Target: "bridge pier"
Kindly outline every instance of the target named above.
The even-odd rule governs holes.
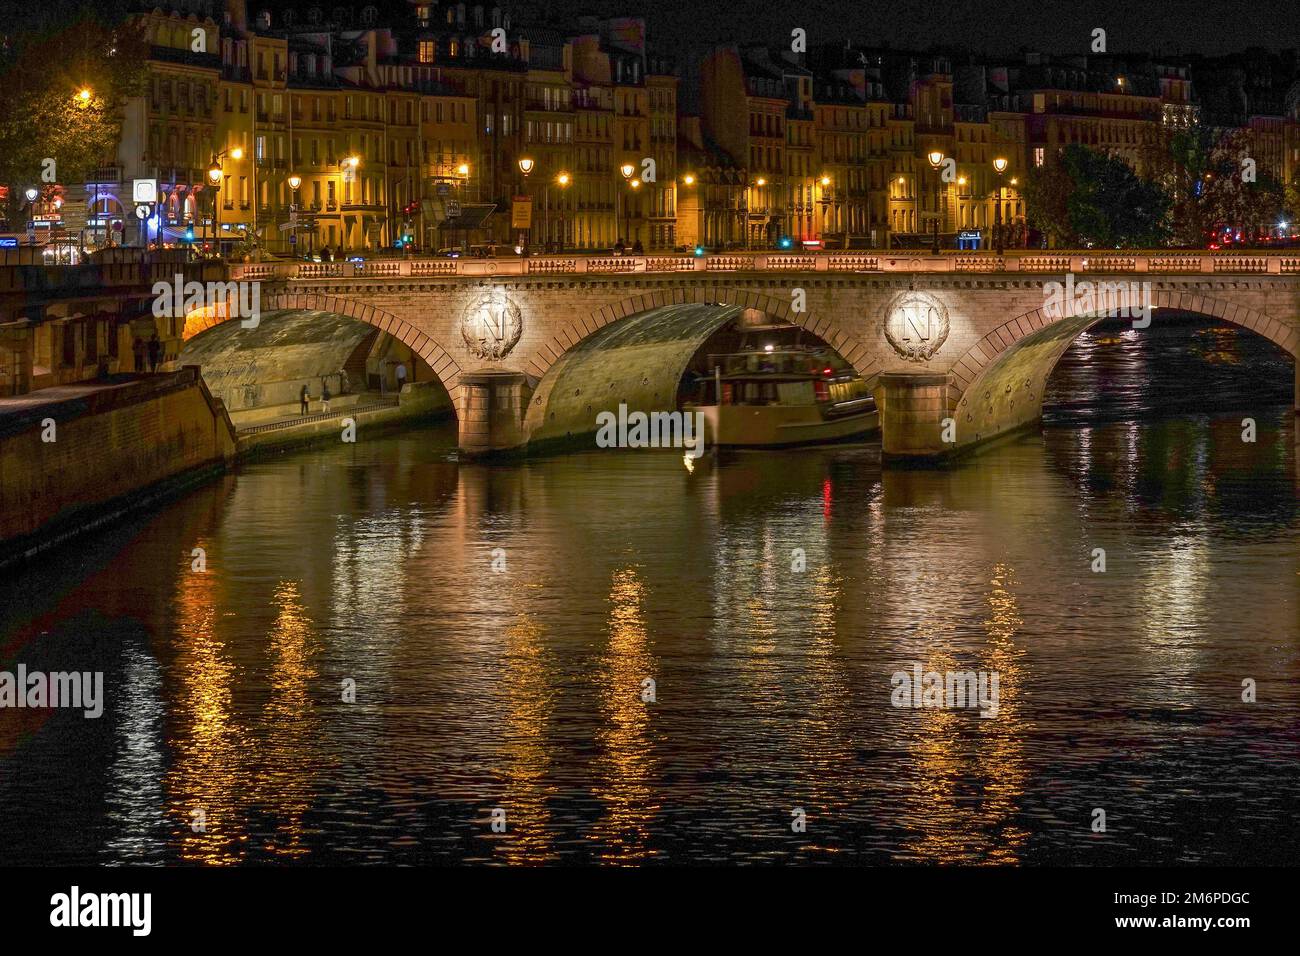
[[[902,373],[882,373],[878,379],[879,390],[877,396],[880,409],[882,456],[885,460],[908,461],[936,460],[952,452],[957,445],[943,442],[943,419],[947,416],[946,395],[949,379],[946,373]]]
[[[462,373],[459,380],[465,395],[459,428],[459,446],[462,454],[473,457],[489,455],[520,448],[525,444],[522,423],[526,401],[527,379],[522,373],[503,370],[481,370]]]

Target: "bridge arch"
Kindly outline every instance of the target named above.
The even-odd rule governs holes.
[[[794,313],[788,291],[783,297],[732,286],[721,285],[700,287],[686,286],[673,289],[650,291],[628,296],[615,303],[604,305],[568,322],[534,353],[525,371],[539,382],[565,353],[609,324],[653,309],[686,304],[712,305],[716,304],[760,311],[807,330],[829,344],[866,379],[878,373],[882,367],[878,357],[856,336],[845,331],[836,320],[812,312]]]
[[[273,292],[260,301],[260,308],[262,312],[283,311],[309,311],[331,313],[371,325],[399,340],[427,363],[447,391],[458,413],[462,410],[463,390],[459,382],[461,367],[442,345],[430,338],[413,325],[393,314],[353,299],[310,293]],[[232,318],[223,310],[208,309],[187,316],[184,333],[186,341]]]
[[[1063,355],[1086,330],[1114,313],[1114,308],[1077,308],[1077,302],[1066,301],[1058,318],[1039,307],[1001,324],[966,351],[950,370],[954,387],[949,393],[948,412],[956,421],[958,447],[986,440],[1041,418],[1043,394],[1047,382]],[[1151,314],[1171,311],[1189,313],[1223,321],[1262,335],[1295,359],[1300,352],[1300,327],[1254,308],[1214,296],[1166,290],[1152,290]],[[1300,361],[1297,365],[1297,402],[1300,402]]]
[[[879,364],[855,338],[811,313],[794,313],[789,297],[725,286],[695,288],[684,287],[629,296],[569,321],[534,354],[526,368],[536,384],[525,410],[522,433],[529,444],[570,439],[596,431],[596,415],[625,403],[631,411],[671,411],[677,408],[678,386],[693,357],[714,333],[749,309],[806,330],[834,348],[866,378],[879,372]]]

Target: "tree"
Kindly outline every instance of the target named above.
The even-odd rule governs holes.
[[[1062,163],[1054,163],[1030,170],[1023,189],[1026,205],[1026,220],[1046,235],[1050,244],[1057,247],[1072,247],[1079,244],[1078,237],[1070,221],[1068,213],[1068,200],[1075,187]]]
[[[1213,180],[1211,153],[1215,150],[1213,138],[1207,129],[1197,126],[1173,134],[1168,140],[1166,153],[1162,158],[1160,179],[1171,198],[1170,227],[1174,243],[1180,246],[1203,247],[1215,217],[1212,198]]]
[[[110,5],[97,9],[72,7],[56,0],[44,6],[40,17],[23,32],[8,35],[0,54],[0,166],[0,182],[10,186],[4,216],[14,226],[25,218],[25,190],[32,185],[41,188],[55,182],[66,185],[83,184],[92,170],[112,160],[121,137],[123,108],[128,97],[138,94],[144,86],[148,51],[138,24],[119,16]]]
[[[1271,230],[1284,215],[1288,204],[1287,192],[1273,177],[1257,168],[1249,129],[1211,129],[1198,126],[1171,136],[1161,178],[1173,199],[1169,224],[1177,244],[1200,247],[1222,235],[1224,229],[1241,234],[1248,241]]]
[[[1139,178],[1124,161],[1078,144],[1070,144],[1060,155],[1057,162],[1031,171],[1025,191],[1028,219],[1049,237],[1053,245],[1113,248],[1158,246],[1168,241],[1168,231],[1164,223],[1169,207],[1169,198],[1157,183]]]
[[[1300,223],[1300,173],[1297,173],[1289,184],[1284,188],[1284,214],[1288,223],[1294,227]]]

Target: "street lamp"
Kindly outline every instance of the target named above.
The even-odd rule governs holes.
[[[532,200],[528,190],[528,178],[535,166],[535,161],[528,157],[523,157],[518,160],[518,166],[523,178],[522,188],[526,199]],[[531,234],[531,200],[529,206],[529,227],[521,233],[519,246],[521,255],[527,256],[530,251],[529,247]]]
[[[223,174],[221,166],[215,160],[206,173],[212,189],[213,198],[212,205],[212,235],[214,251],[219,248],[217,230],[218,206],[218,195]]]
[[[220,161],[227,155],[237,161],[243,158],[244,153],[241,147],[233,147],[221,151],[213,156],[212,162],[207,171],[207,176],[213,192],[212,217],[212,232],[214,251],[219,252],[219,244],[217,228],[218,212],[218,195],[223,178],[223,168]]]
[[[829,194],[829,189],[832,183],[832,179],[829,174],[823,173],[817,180],[821,192],[817,201],[821,207],[822,215],[822,223],[821,230],[816,233],[816,238],[822,242],[822,248],[828,248],[825,244],[826,239],[831,233],[831,224],[829,220],[829,212],[831,204],[831,198]]]
[[[28,188],[24,191],[24,195],[27,201],[29,207],[28,214],[29,221],[33,221],[35,216],[34,209],[34,205],[37,199],[40,195],[40,190],[34,186]],[[34,233],[29,233],[29,235],[34,235]]]
[[[287,183],[291,190],[292,194],[290,206],[290,216],[291,236],[295,238],[296,245],[297,227],[298,190],[302,182],[301,178],[297,173],[291,174],[287,177]]]
[[[998,177],[995,196],[994,248],[997,255],[1001,256],[1004,250],[1004,240],[1002,224],[1002,182],[1001,178],[1008,166],[1008,160],[1003,157],[998,157],[993,160],[993,166]]]
[[[939,241],[939,222],[940,204],[938,198],[939,188],[936,187],[936,214],[934,220],[933,231],[932,254],[937,256],[940,250]],[[944,153],[936,148],[927,153],[927,159],[932,168],[938,173],[945,161]],[[941,174],[938,181],[942,182]]]
[[[625,163],[620,166],[620,172],[624,179],[628,184],[630,188],[635,189],[639,185],[639,181],[632,179],[636,167],[631,163]],[[630,232],[631,228],[631,218],[630,201],[628,197],[624,196],[623,200],[626,228],[627,226],[626,234],[629,247],[632,245]]]
[[[563,251],[566,241],[565,229],[566,223],[564,212],[564,204],[563,193],[572,181],[569,172],[561,171],[556,178],[556,183],[560,187],[561,191],[559,206],[560,213],[559,220],[561,226],[559,240],[557,244],[557,252]]]
[[[355,183],[357,179],[356,171],[361,159],[355,154],[344,158],[339,162],[340,170],[340,192],[344,194],[348,203],[352,202],[351,184]],[[346,218],[340,217],[340,249],[347,245],[345,240]],[[362,234],[360,238],[361,248],[366,248],[366,239],[364,222],[365,217],[361,216]],[[349,186],[346,191],[341,188],[345,185]],[[360,202],[359,187],[357,201]]]
[[[92,97],[92,91],[88,88],[82,88],[78,93],[76,98],[83,106],[88,105]]]

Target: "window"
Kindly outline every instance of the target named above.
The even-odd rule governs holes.
[[[1036,147],[1034,150],[1034,161],[1036,167],[1042,167],[1045,161],[1044,148],[1042,147]]]

